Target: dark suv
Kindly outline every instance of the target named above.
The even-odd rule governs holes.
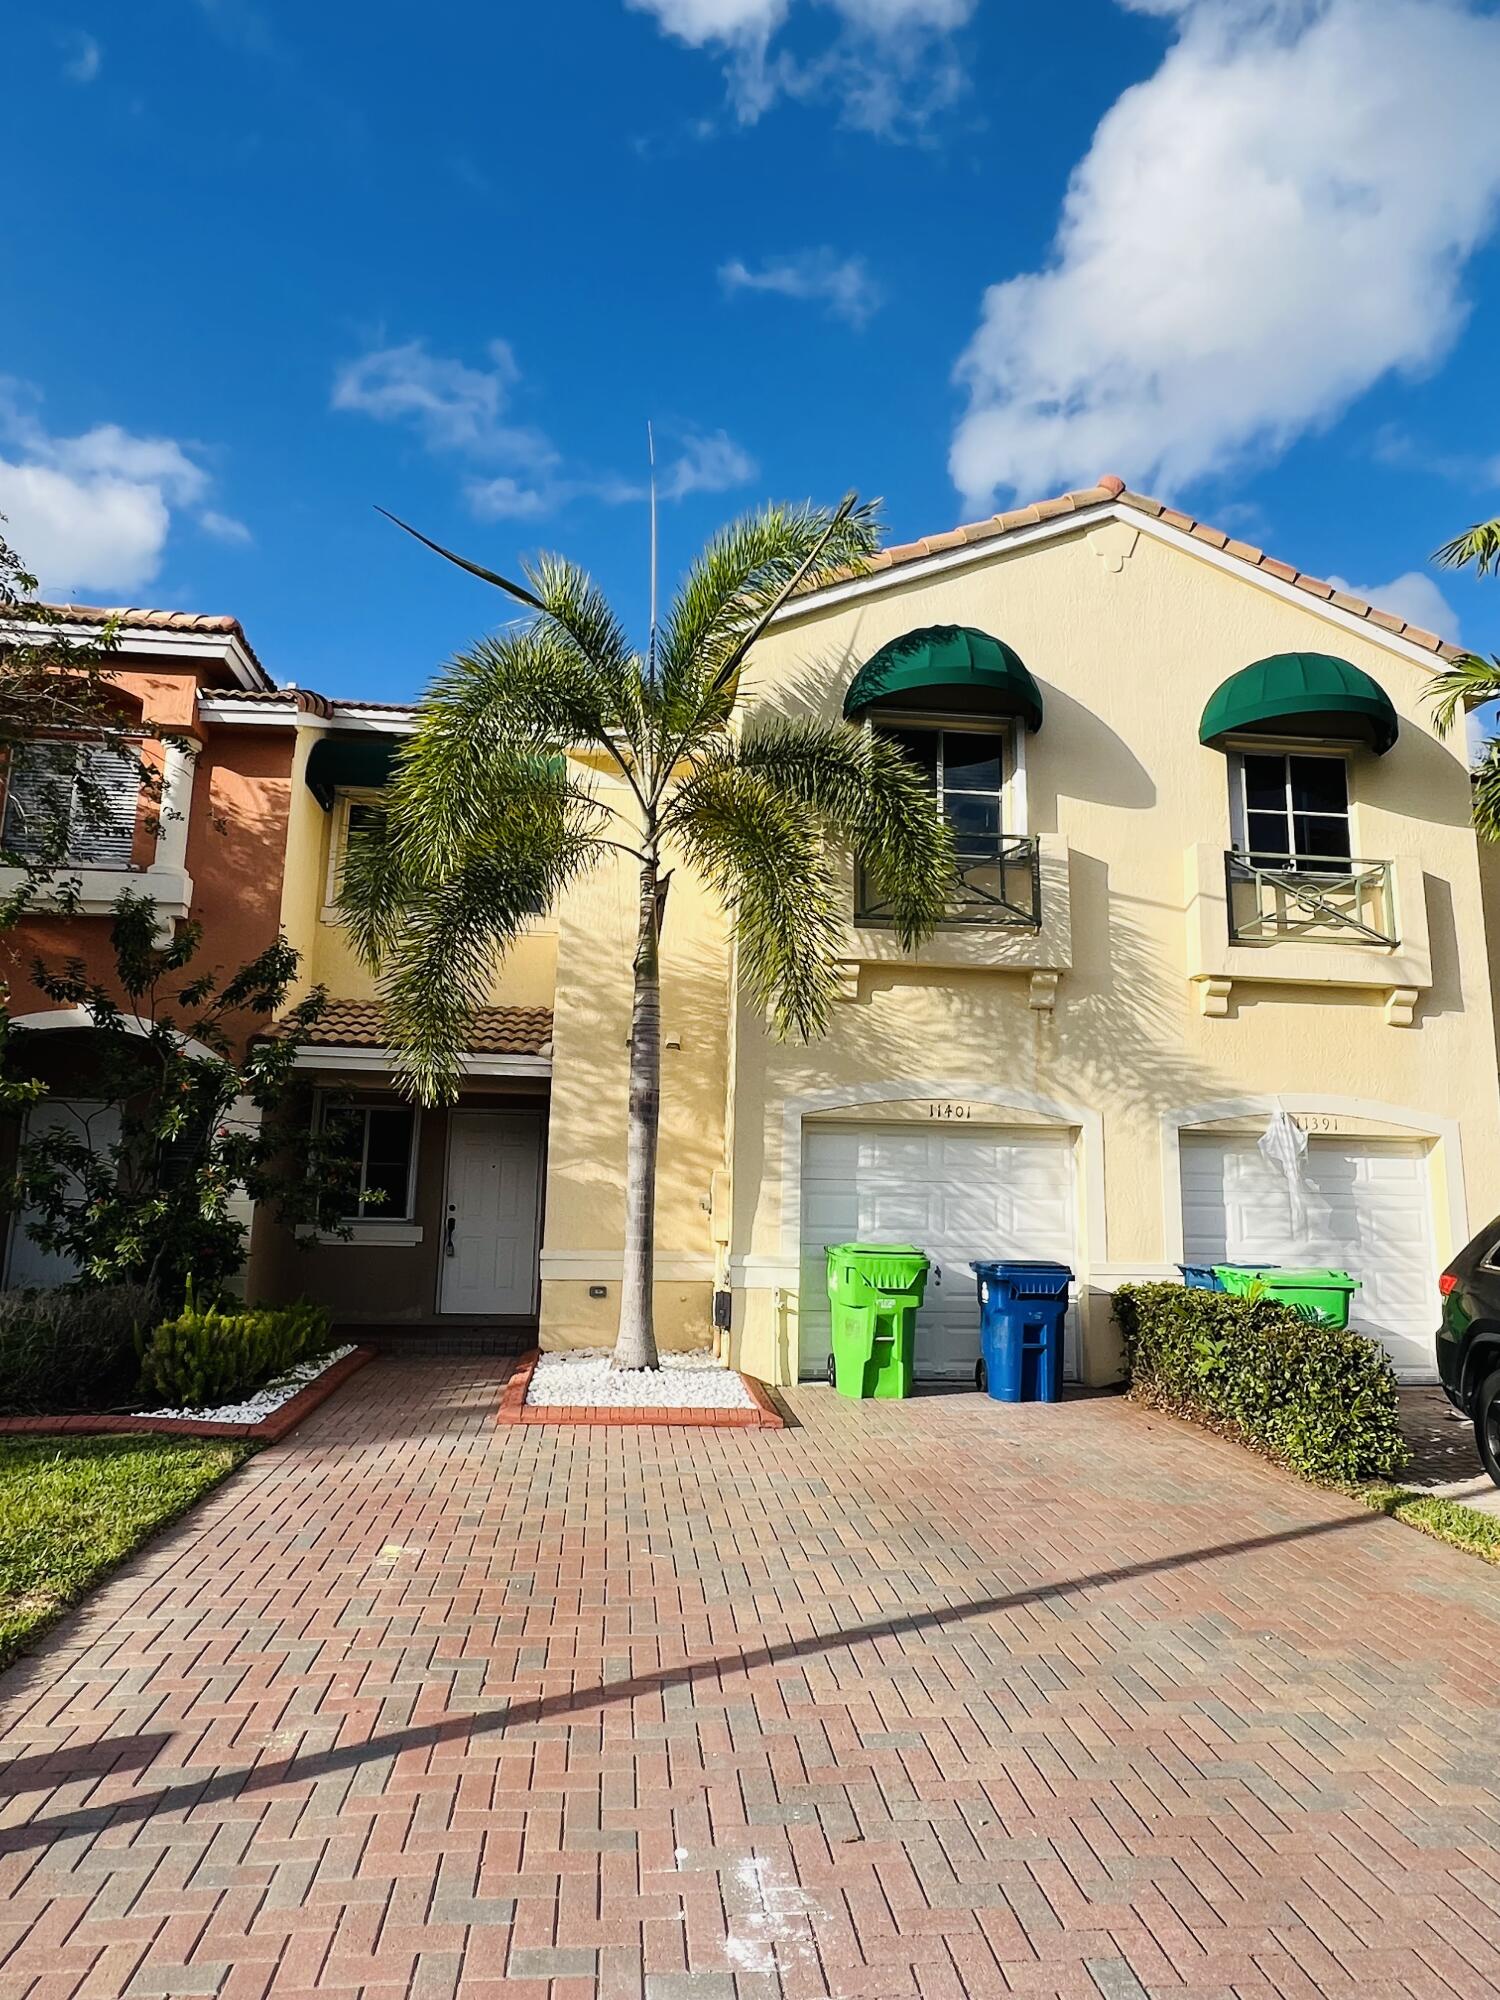
[[[1436,1343],[1438,1367],[1443,1386],[1452,1404],[1474,1422],[1478,1449],[1488,1475],[1500,1486],[1500,1222],[1499,1218],[1482,1231],[1449,1266],[1438,1283],[1442,1298],[1442,1316]]]

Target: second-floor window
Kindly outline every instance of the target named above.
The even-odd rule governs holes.
[[[57,742],[22,744],[14,750],[6,782],[2,844],[12,853],[36,862],[124,869],[131,864],[141,788],[141,767],[131,753],[111,746]]]
[[[872,722],[881,734],[899,745],[924,775],[935,805],[953,831],[957,881],[947,923],[1009,926],[1037,924],[1039,912],[1035,843],[1017,835],[1007,824],[1015,752],[1013,734],[1006,726],[962,726],[894,717]],[[879,924],[890,915],[870,878],[860,870],[856,890],[856,920]]]
[[[1255,866],[1311,874],[1337,872],[1347,867],[1352,853],[1347,763],[1343,756],[1246,752],[1232,761],[1234,834],[1237,850]]]

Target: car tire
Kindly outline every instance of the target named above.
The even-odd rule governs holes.
[[[1496,1485],[1500,1487],[1500,1369],[1495,1369],[1483,1380],[1476,1395],[1473,1408],[1476,1443],[1481,1460],[1488,1475]]]
[[[836,1385],[836,1358],[831,1352],[827,1358],[826,1371],[827,1384],[832,1387]]]

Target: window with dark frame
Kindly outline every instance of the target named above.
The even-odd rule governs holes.
[[[354,1201],[341,1200],[339,1221],[411,1221],[414,1210],[416,1113],[413,1106],[393,1102],[322,1100],[318,1130],[342,1189],[353,1192]]]
[[[1254,866],[1311,874],[1340,872],[1348,866],[1352,854],[1347,763],[1341,756],[1247,751],[1239,759],[1242,813],[1238,835],[1241,853]]]

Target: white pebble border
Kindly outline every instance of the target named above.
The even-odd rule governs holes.
[[[709,1351],[662,1354],[660,1370],[613,1371],[608,1352],[588,1350],[541,1354],[528,1387],[527,1404],[546,1407],[716,1409],[756,1407],[739,1374],[723,1366]]]
[[[186,1419],[205,1422],[243,1424],[256,1423],[270,1416],[337,1362],[354,1351],[352,1343],[300,1364],[243,1402],[205,1408],[165,1408],[140,1411],[132,1414],[153,1418]]]

